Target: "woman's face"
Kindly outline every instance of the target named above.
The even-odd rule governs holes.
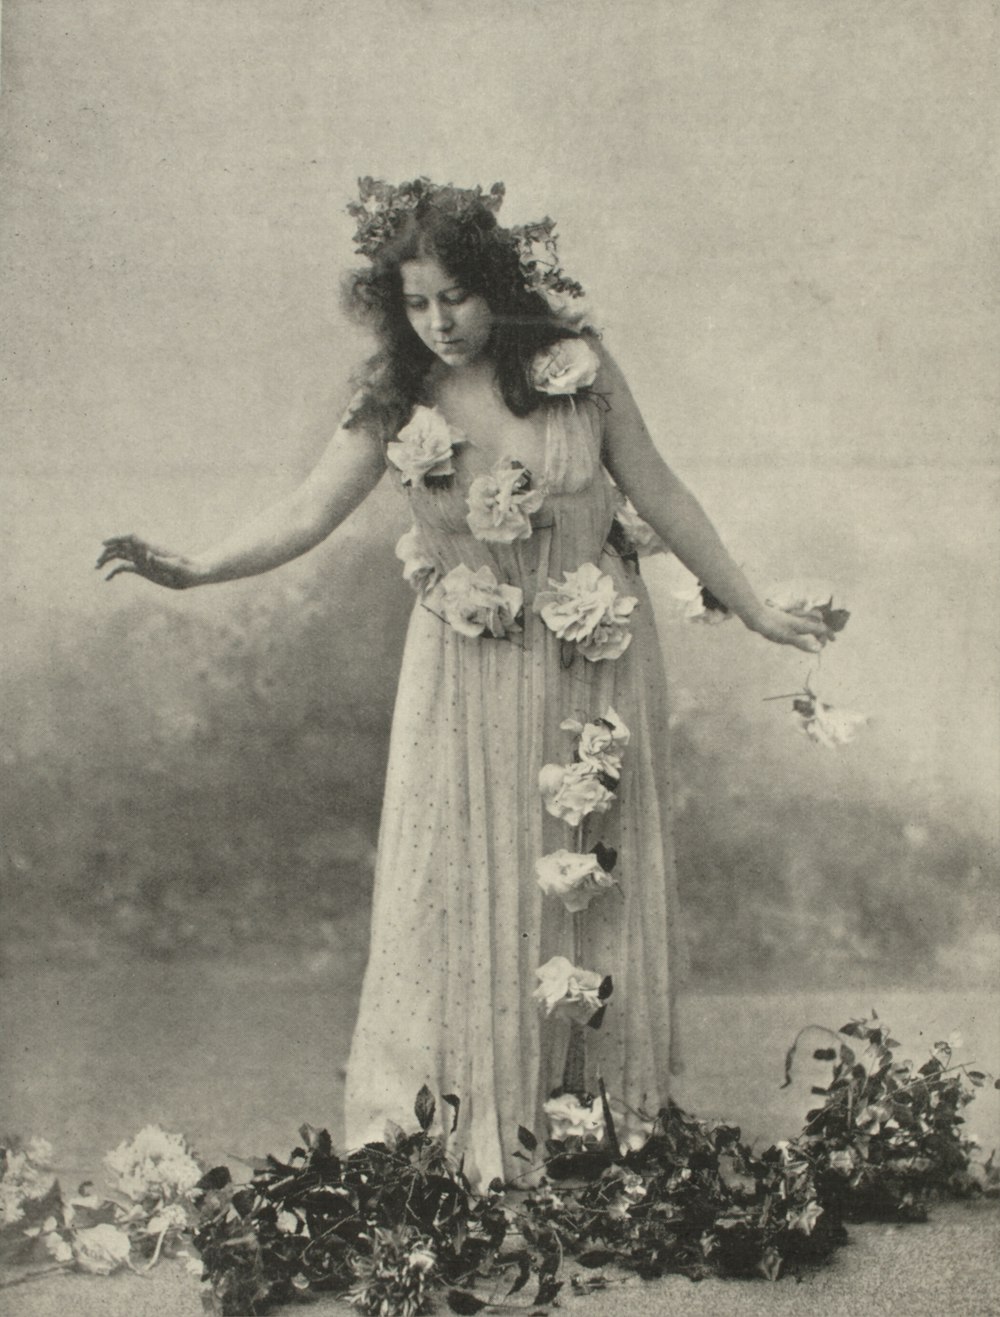
[[[469,292],[433,258],[405,261],[401,266],[404,304],[408,320],[421,341],[442,361],[452,367],[469,365],[482,355],[488,343],[493,325],[493,315],[485,297]]]

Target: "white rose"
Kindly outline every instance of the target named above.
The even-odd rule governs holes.
[[[793,708],[798,728],[814,742],[832,750],[852,741],[858,730],[868,722],[867,716],[857,712],[836,708],[822,702],[811,694],[794,702]]]
[[[569,292],[559,291],[549,287],[543,287],[540,291],[553,315],[564,325],[578,331],[586,327],[596,329],[599,317],[585,296],[579,295],[575,297]]]
[[[581,762],[566,766],[550,764],[543,766],[539,774],[539,788],[546,811],[555,817],[563,820],[572,827],[578,826],[586,815],[595,812],[606,812],[614,799],[613,793],[604,786],[590,766]]]
[[[42,1241],[47,1251],[57,1263],[64,1264],[72,1261],[74,1256],[73,1249],[67,1240],[54,1230],[42,1235]]]
[[[773,586],[768,593],[767,602],[774,607],[790,612],[805,613],[824,608],[832,603],[833,589],[828,583],[813,581],[793,580]]]
[[[632,634],[628,627],[628,616],[632,609],[623,607],[615,609],[615,614],[601,620],[586,639],[577,641],[577,648],[587,662],[600,662],[604,659],[620,659],[632,641]],[[634,608],[639,599],[630,599],[621,602],[623,606],[627,601]]]
[[[530,538],[532,533],[531,515],[539,510],[544,500],[544,494],[540,489],[532,488],[530,472],[520,464],[510,459],[496,465],[488,475],[477,477],[470,486],[467,499],[469,510],[467,521],[474,536],[481,541],[507,543]]]
[[[558,340],[548,347],[540,350],[534,357],[531,368],[531,383],[535,389],[546,394],[559,396],[572,395],[582,388],[586,388],[594,383],[599,369],[599,360],[595,352],[583,338],[567,337]]]
[[[489,567],[484,565],[474,572],[466,564],[460,564],[439,581],[427,598],[428,605],[440,610],[441,616],[459,633],[473,638],[487,633],[496,639],[520,628],[517,620],[523,606],[523,593],[519,588],[498,582]]]
[[[420,528],[414,524],[398,541],[395,547],[395,555],[403,564],[403,578],[417,593],[422,592],[434,585],[440,574],[435,562],[429,555]]]
[[[637,555],[641,557],[670,552],[666,544],[647,522],[641,518],[630,500],[619,491],[619,498],[614,515],[615,519],[620,525],[634,548]]]
[[[617,593],[612,576],[602,573],[594,563],[585,563],[574,571],[565,572],[562,583],[549,579],[550,590],[538,591],[533,606],[545,624],[558,638],[575,642],[585,658],[592,662],[619,657],[628,648],[632,638],[628,626],[639,599],[632,596],[622,596]]]
[[[571,731],[577,734],[577,753],[580,761],[590,766],[593,771],[618,779],[621,771],[621,758],[620,749],[628,745],[630,738],[630,731],[613,708],[609,707],[602,717],[586,724],[570,719],[560,725],[562,730]]]
[[[105,1164],[116,1177],[119,1190],[138,1202],[151,1195],[162,1197],[186,1193],[194,1187],[202,1177],[203,1169],[193,1156],[182,1135],[169,1133],[157,1126],[151,1125],[143,1128],[132,1141],[125,1141],[104,1157]]]
[[[730,619],[732,613],[726,608],[707,607],[701,582],[694,580],[673,591],[674,597],[685,604],[684,613],[687,620],[707,625],[717,625]]]
[[[146,1226],[146,1233],[155,1235],[166,1232],[172,1228],[180,1230],[185,1228],[188,1223],[187,1214],[184,1207],[178,1202],[160,1207],[150,1219]]]
[[[460,432],[450,425],[436,408],[417,406],[409,422],[399,433],[396,440],[386,444],[386,458],[401,472],[403,486],[409,486],[423,482],[429,478],[440,479],[454,474],[454,448],[465,441]]]
[[[549,1122],[550,1134],[553,1139],[562,1140],[572,1136],[582,1138],[602,1138],[605,1131],[604,1115],[600,1098],[595,1098],[590,1106],[583,1105],[575,1095],[570,1093],[550,1099],[543,1104],[543,1111]]]
[[[535,869],[538,883],[545,895],[559,897],[567,910],[574,913],[586,909],[593,898],[614,885],[615,880],[601,865],[593,853],[580,854],[562,849],[536,861]]]
[[[128,1264],[130,1252],[130,1243],[128,1235],[117,1227],[110,1224],[103,1224],[77,1231],[73,1236],[72,1243],[74,1260],[79,1269],[90,1274],[106,1275]]]
[[[604,1006],[598,993],[605,976],[574,966],[566,957],[555,956],[535,972],[540,982],[532,996],[543,1004],[548,1015],[556,1011],[581,1024],[586,1024]]]

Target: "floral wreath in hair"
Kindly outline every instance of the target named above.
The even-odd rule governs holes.
[[[360,200],[350,202],[345,210],[359,225],[354,235],[355,253],[374,260],[382,248],[394,239],[408,216],[430,207],[460,219],[485,211],[495,216],[505,197],[505,184],[496,181],[486,193],[478,186],[469,189],[436,184],[424,176],[396,185],[366,176],[358,180]],[[526,290],[540,294],[556,309],[564,308],[567,300],[584,296],[584,287],[567,276],[559,264],[555,221],[546,217],[539,221],[497,230],[516,248]]]

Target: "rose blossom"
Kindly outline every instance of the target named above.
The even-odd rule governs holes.
[[[436,408],[416,406],[409,422],[399,433],[396,440],[386,444],[386,458],[401,471],[403,486],[426,482],[427,478],[447,477],[454,474],[453,452],[455,447],[465,441],[460,432],[449,424]]]
[[[627,629],[631,615],[638,603],[637,597],[618,595],[612,576],[602,573],[594,563],[585,563],[574,571],[565,571],[562,583],[549,579],[551,589],[537,593],[533,606],[545,624],[558,638],[575,642],[585,658],[592,662],[619,657],[631,643],[632,635]]]
[[[531,368],[531,383],[535,389],[546,394],[564,396],[576,393],[578,389],[588,387],[594,383],[600,364],[596,353],[582,337],[567,337],[558,340],[548,347],[540,350],[534,357]]]
[[[184,1194],[195,1187],[204,1172],[192,1155],[182,1135],[168,1133],[156,1125],[143,1127],[131,1142],[125,1141],[104,1157],[105,1164],[116,1177],[118,1190],[137,1201],[152,1196],[164,1199]]]
[[[606,788],[590,766],[581,762],[566,766],[551,764],[546,765],[539,771],[539,789],[547,812],[574,827],[578,826],[585,816],[593,812],[605,812],[614,800],[613,793]]]
[[[630,730],[610,706],[602,717],[584,724],[570,718],[560,724],[561,730],[574,732],[577,736],[577,752],[580,762],[589,765],[592,771],[618,779],[621,771],[621,755],[618,750],[628,745],[630,738]]]
[[[573,1136],[583,1139],[589,1136],[603,1137],[605,1129],[604,1115],[600,1098],[595,1098],[589,1107],[582,1104],[575,1094],[567,1093],[547,1100],[543,1105],[543,1111],[549,1122],[551,1138],[558,1140]]]
[[[641,557],[670,552],[666,544],[653,528],[640,517],[632,502],[619,490],[614,517],[626,534],[637,555]]]
[[[536,861],[535,869],[539,886],[545,895],[559,897],[567,910],[574,913],[586,909],[593,898],[614,885],[615,880],[600,864],[594,853],[580,854],[562,849]]]
[[[868,718],[861,713],[835,708],[822,702],[811,692],[804,697],[793,702],[793,709],[798,728],[813,741],[830,749],[834,749],[853,740],[858,729],[868,723]]]
[[[79,1269],[90,1274],[106,1275],[128,1264],[130,1252],[129,1236],[115,1225],[101,1224],[76,1231],[72,1239],[72,1247],[75,1263]]]
[[[598,316],[586,297],[579,295],[574,297],[570,292],[557,290],[550,287],[545,287],[540,290],[550,311],[562,324],[579,331],[585,327],[595,328]]]
[[[556,1011],[581,1024],[586,1024],[604,1005],[598,994],[604,977],[595,972],[576,967],[564,956],[554,956],[536,971],[539,983],[532,996],[543,1004],[548,1015]]]
[[[434,561],[429,555],[420,528],[414,525],[400,538],[395,547],[395,556],[403,562],[403,579],[418,593],[432,587],[441,574]]]
[[[543,490],[532,488],[531,473],[518,462],[508,459],[497,464],[488,475],[477,477],[470,486],[467,499],[469,510],[467,521],[474,536],[484,542],[512,543],[517,540],[529,539],[532,533],[530,518],[542,505],[544,498]]]
[[[710,608],[706,601],[703,584],[699,581],[694,580],[673,591],[674,597],[685,604],[684,614],[687,620],[707,625],[717,625],[730,619],[733,615],[729,609],[723,606]]]
[[[466,564],[459,564],[440,580],[426,596],[427,606],[438,612],[459,633],[472,638],[488,633],[495,638],[501,638],[520,627],[517,620],[522,608],[523,594],[519,588],[499,582],[486,564],[474,572]]]

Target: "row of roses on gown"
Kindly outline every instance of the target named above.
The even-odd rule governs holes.
[[[586,817],[610,809],[621,776],[621,753],[631,734],[612,707],[589,722],[567,718],[560,727],[574,736],[572,763],[544,765],[538,785],[545,809],[573,830],[575,850],[564,847],[536,861],[536,878],[546,896],[561,900],[573,919],[574,960],[556,955],[537,971],[538,986],[533,995],[549,1013],[565,1016],[570,1029],[562,1088],[543,1105],[554,1137],[599,1135],[604,1123],[600,1100],[585,1093],[585,1026],[599,1027],[613,988],[612,978],[574,963],[582,958],[582,917],[590,902],[615,887],[616,852],[600,843],[584,851]],[[427,548],[419,527],[415,524],[395,546],[407,579],[426,607],[467,638],[507,639],[523,630],[523,591],[498,579],[487,565],[474,571],[462,563],[443,575]],[[593,563],[584,563],[538,593],[532,607],[564,646],[564,663],[578,653],[592,663],[620,658],[631,643],[630,619],[639,600],[618,593],[613,579]],[[467,524],[473,536],[485,543],[511,544],[529,539],[539,527],[532,519],[543,508],[546,492],[524,465],[508,457],[471,482],[467,496]],[[388,461],[399,470],[404,487],[447,488],[455,478],[455,449],[468,440],[434,408],[419,406],[387,451]],[[543,392],[567,396],[589,386],[597,375],[597,357],[583,339],[567,339],[536,357],[534,384]],[[621,493],[617,494],[615,547],[626,556],[662,551],[665,547]]]

